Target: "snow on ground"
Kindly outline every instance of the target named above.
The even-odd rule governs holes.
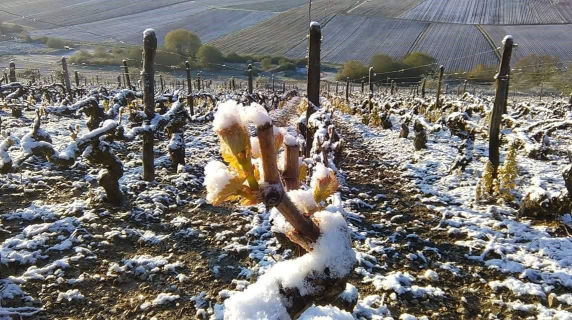
[[[121,189],[130,198],[131,207],[111,208],[96,201],[104,192],[93,183],[99,171],[82,159],[71,168],[63,171],[40,159],[29,159],[20,172],[0,175],[0,192],[14,196],[20,203],[2,203],[0,226],[1,312],[40,313],[42,308],[64,317],[75,306],[84,306],[100,299],[113,308],[116,316],[130,317],[129,310],[134,310],[150,318],[175,309],[199,317],[222,318],[224,302],[272,269],[278,262],[298,257],[295,248],[285,248],[272,233],[272,215],[262,207],[209,207],[203,198],[203,171],[208,161],[219,159],[218,142],[209,123],[192,122],[185,132],[186,166],[176,172],[169,168],[170,161],[166,152],[168,138],[156,144],[157,182],[148,183],[141,180],[140,140],[112,146],[123,162],[125,172],[120,181]],[[336,308],[315,306],[307,310],[302,319],[347,318],[380,319],[388,316],[397,319],[423,319],[445,311],[438,308],[458,302],[466,310],[472,301],[470,294],[487,296],[493,305],[540,318],[570,319],[571,315],[572,265],[572,239],[554,234],[553,227],[516,216],[516,210],[509,204],[484,204],[474,201],[476,181],[481,174],[488,147],[482,138],[474,142],[473,159],[463,172],[449,172],[462,140],[445,129],[428,133],[428,150],[414,151],[412,138],[399,138],[401,115],[391,114],[392,129],[371,128],[362,124],[359,116],[350,116],[335,112],[336,123],[344,123],[344,130],[362,138],[377,162],[356,162],[350,167],[340,166],[338,173],[342,185],[339,192],[328,199],[329,210],[343,213],[349,225],[358,265],[349,281],[355,290],[346,290],[349,296],[359,296],[352,314]],[[534,184],[554,194],[562,189],[561,173],[565,163],[556,159],[539,162],[519,153],[518,162],[521,172],[516,194],[521,199],[527,185]],[[402,189],[415,194],[415,204],[431,210],[426,220],[409,214],[412,208],[401,209],[400,190],[381,191],[355,185],[355,176],[375,186],[384,182],[372,174],[387,167],[403,179]],[[66,128],[80,124],[80,135],[88,132],[83,120],[50,115],[42,124],[58,148],[72,141]],[[17,120],[2,112],[2,124],[19,141],[31,129],[33,114]],[[120,301],[108,300],[103,288],[122,288]],[[448,280],[469,281],[465,298]],[[437,241],[442,234],[450,241],[451,253]],[[10,150],[10,156],[18,157],[21,145],[17,142]],[[484,119],[470,119],[475,127],[484,127]]]
[[[387,130],[367,126],[361,123],[361,117],[339,113],[335,114],[352,130],[364,138],[364,144],[379,154],[384,154],[384,165],[400,171],[402,176],[409,181],[407,187],[419,194],[418,201],[441,215],[438,223],[434,228],[460,237],[454,244],[468,248],[467,259],[481,261],[489,268],[508,274],[505,280],[486,279],[492,289],[507,288],[516,296],[534,295],[539,297],[538,302],[543,303],[556,284],[565,290],[572,290],[572,237],[554,235],[554,228],[535,223],[526,217],[517,218],[517,211],[509,203],[483,204],[475,201],[475,187],[488,155],[488,141],[479,137],[474,143],[472,160],[464,171],[450,171],[459,153],[458,147],[463,141],[451,133],[445,126],[428,124],[436,130],[428,130],[427,150],[415,151],[413,144],[413,133],[407,138],[399,138],[400,123],[407,117],[412,117],[406,108],[403,116],[399,116],[399,108],[391,114],[392,128]],[[519,152],[517,160],[519,173],[516,192],[518,200],[522,198],[531,184],[539,186],[553,194],[565,190],[562,173],[568,162],[551,155],[547,161],[534,160]],[[415,277],[399,272],[377,275],[367,279],[378,288],[390,288],[397,293],[407,290]],[[565,151],[570,140],[559,132],[552,142],[553,149]],[[546,118],[539,119],[530,116],[520,120],[530,126],[541,124]],[[475,116],[469,120],[472,126],[486,128],[485,120]],[[459,101],[460,106],[472,103],[484,104],[489,110],[493,107],[489,100],[479,100],[475,102]],[[541,317],[546,314],[555,315],[534,303],[532,309]],[[568,311],[557,314],[565,318],[572,316]],[[505,130],[508,140],[512,138],[510,130]],[[442,292],[437,289],[428,291],[433,294]],[[564,119],[572,117],[569,110]],[[501,162],[505,153],[505,148],[501,153]],[[369,272],[361,270],[368,278]]]

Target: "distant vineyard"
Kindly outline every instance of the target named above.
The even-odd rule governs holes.
[[[324,27],[324,35],[322,49],[322,56],[325,61],[336,63],[342,63],[349,60],[357,60],[367,63],[373,54],[382,53],[398,58],[405,56],[410,50],[412,45],[428,24],[419,22],[370,17],[338,15]],[[288,57],[304,57],[306,48],[306,43],[302,43],[286,53]],[[357,34],[363,35],[357,38]]]
[[[188,8],[189,6],[198,7],[195,2],[189,2],[181,0],[140,0],[136,1],[122,0],[106,0],[96,1],[74,0],[42,0],[38,1],[14,1],[10,3],[5,3],[8,1],[2,1],[2,8],[35,18],[35,21],[27,19],[18,19],[13,22],[37,28],[53,28],[55,23],[61,26],[68,26],[93,22],[114,18],[121,16],[123,17],[170,6],[174,8],[181,8],[172,5],[181,4]],[[3,21],[15,19],[14,17],[0,12],[0,17]],[[54,24],[43,23],[42,21],[53,22]]]
[[[416,7],[402,14],[400,18],[425,21],[468,24],[553,24],[568,23],[572,22],[571,7],[570,1],[532,0],[427,0]]]
[[[237,30],[245,28],[256,24],[272,17],[276,14],[262,11],[231,10],[225,9],[211,9],[195,15],[189,19],[185,19],[186,23],[183,28],[193,31],[200,37],[203,42],[207,42]]]
[[[184,28],[194,32],[205,42],[209,41],[238,29],[248,27],[275,15],[269,12],[220,9],[208,9],[207,7],[190,2],[176,5],[123,17],[119,17],[80,25],[70,28],[65,27],[39,31],[34,34],[88,41],[112,41],[112,39],[102,40],[106,37],[87,34],[83,30],[97,30],[100,34],[112,35],[114,39],[125,41],[137,38],[147,24],[154,24],[160,42],[171,29]]]
[[[413,8],[419,4],[423,2],[423,0],[400,0],[378,1],[370,1],[366,0],[347,12],[355,15],[359,15],[389,17],[396,17],[400,15],[408,10]]]
[[[416,46],[412,50],[426,53],[434,57],[444,65],[446,70],[455,71],[464,71],[469,70],[479,64],[484,64],[489,66],[498,64],[498,60],[492,48],[484,37],[475,26],[465,25],[437,24],[432,24],[427,30]],[[481,52],[484,54],[474,55]]]
[[[307,4],[309,2],[306,0],[289,0],[285,1],[267,0],[268,1],[254,2],[229,6],[228,8],[233,8],[247,10],[265,11],[274,12],[281,12],[300,6]]]
[[[306,39],[308,24],[308,8],[303,6],[282,13],[274,17],[256,25],[233,33],[215,40],[211,43],[224,52],[251,53],[274,55],[283,55],[289,50]],[[349,8],[352,4],[347,1],[337,0],[318,0],[312,2],[312,20],[318,21],[323,25],[327,25],[328,21],[334,17],[338,12]]]
[[[559,57],[561,61],[568,61],[572,60],[571,38],[572,30],[572,25],[545,25],[541,26],[484,26],[484,28],[499,47],[504,34],[512,34],[517,40],[518,46],[513,54],[516,61],[523,57],[531,54],[544,55],[549,55]]]

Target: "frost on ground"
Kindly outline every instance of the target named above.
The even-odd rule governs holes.
[[[327,211],[340,213],[347,223],[358,265],[350,276],[343,300],[358,300],[351,313],[337,307],[313,306],[303,314],[302,319],[340,319],[509,318],[572,319],[572,242],[559,223],[517,216],[517,204],[533,186],[553,196],[563,191],[564,146],[570,145],[569,129],[554,129],[548,138],[551,148],[543,151],[536,129],[551,124],[540,120],[551,118],[548,106],[527,103],[529,116],[510,111],[506,120],[519,124],[503,131],[504,136],[521,144],[518,154],[519,175],[513,201],[490,203],[475,201],[475,190],[489,147],[481,134],[471,143],[451,132],[451,127],[412,112],[411,104],[420,103],[408,98],[374,98],[388,105],[391,130],[364,126],[361,116],[335,112],[332,119],[343,138],[342,163],[336,163],[341,191],[323,202]],[[194,121],[184,127],[185,165],[177,169],[170,167],[168,138],[159,133],[155,145],[156,181],[149,183],[141,180],[141,139],[110,144],[126,170],[119,183],[129,205],[114,207],[102,203],[103,190],[97,185],[98,169],[80,156],[74,165],[63,170],[37,156],[27,160],[17,173],[0,174],[0,314],[22,314],[24,319],[72,317],[80,313],[87,318],[103,314],[112,319],[141,318],[223,318],[226,308],[239,293],[249,292],[257,280],[274,275],[295,276],[295,271],[276,266],[303,262],[295,246],[285,246],[273,233],[276,212],[267,212],[263,206],[211,206],[205,200],[204,169],[210,160],[220,160],[217,139],[209,122]],[[88,133],[84,118],[50,115],[40,123],[57,148],[71,142],[67,128],[79,124],[81,134]],[[34,113],[26,110],[23,118],[14,118],[2,110],[2,129],[10,130],[15,143],[7,149],[13,160],[22,155],[22,140],[33,124]],[[415,151],[413,137],[399,138],[400,123],[409,118],[423,122],[427,129],[427,149]],[[450,97],[446,100],[457,107],[461,114],[448,113],[450,119],[463,115],[469,107],[491,110],[490,98],[468,97],[462,99]],[[486,119],[475,112],[464,121],[478,132],[486,132]],[[298,192],[299,202],[314,207],[307,194]],[[564,214],[562,222],[572,225],[572,217]],[[570,121],[569,110],[557,123]],[[530,153],[546,157],[541,161],[528,157]],[[471,154],[471,160],[464,166],[466,153]]]

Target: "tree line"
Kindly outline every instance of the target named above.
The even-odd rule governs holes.
[[[169,32],[165,35],[163,47],[157,50],[156,57],[157,69],[174,68],[183,68],[186,61],[190,61],[191,67],[197,67],[213,69],[220,68],[222,63],[250,63],[259,62],[259,69],[256,68],[253,70],[255,74],[261,70],[267,71],[271,70],[278,71],[295,70],[296,66],[305,66],[305,59],[294,60],[283,57],[269,56],[245,55],[240,55],[234,52],[226,54],[222,53],[219,49],[211,45],[202,43],[199,37],[193,32],[183,29],[176,29]],[[113,65],[120,65],[123,59],[137,61],[141,61],[142,55],[141,47],[135,46],[131,47],[110,45],[108,46],[97,46],[94,51],[80,50],[70,58],[70,62],[78,64]]]

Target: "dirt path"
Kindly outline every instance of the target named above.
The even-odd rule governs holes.
[[[361,221],[350,219],[351,223],[358,228],[356,234],[367,235],[367,240],[357,235],[353,238],[361,243],[357,247],[362,259],[353,282],[359,289],[361,297],[368,294],[387,294],[386,302],[393,316],[397,317],[404,313],[420,316],[424,315],[441,319],[471,319],[485,317],[491,314],[501,317],[512,315],[518,319],[519,315],[493,304],[492,299],[498,298],[486,283],[492,279],[503,279],[507,277],[486,267],[481,263],[467,258],[468,252],[466,248],[454,245],[456,240],[462,239],[463,235],[449,235],[446,231],[434,228],[439,224],[441,214],[428,208],[420,202],[420,192],[409,187],[408,181],[400,176],[397,163],[393,162],[391,154],[378,152],[366,146],[361,132],[339,118],[334,121],[345,141],[343,162],[339,165],[346,178],[346,186],[342,191],[342,199],[354,203],[351,208],[363,216]],[[407,279],[395,272],[411,274],[409,286]],[[390,282],[390,278],[398,280],[398,284]],[[415,284],[423,289],[416,291]],[[365,204],[354,199],[361,199]],[[365,273],[360,268],[367,269]]]

